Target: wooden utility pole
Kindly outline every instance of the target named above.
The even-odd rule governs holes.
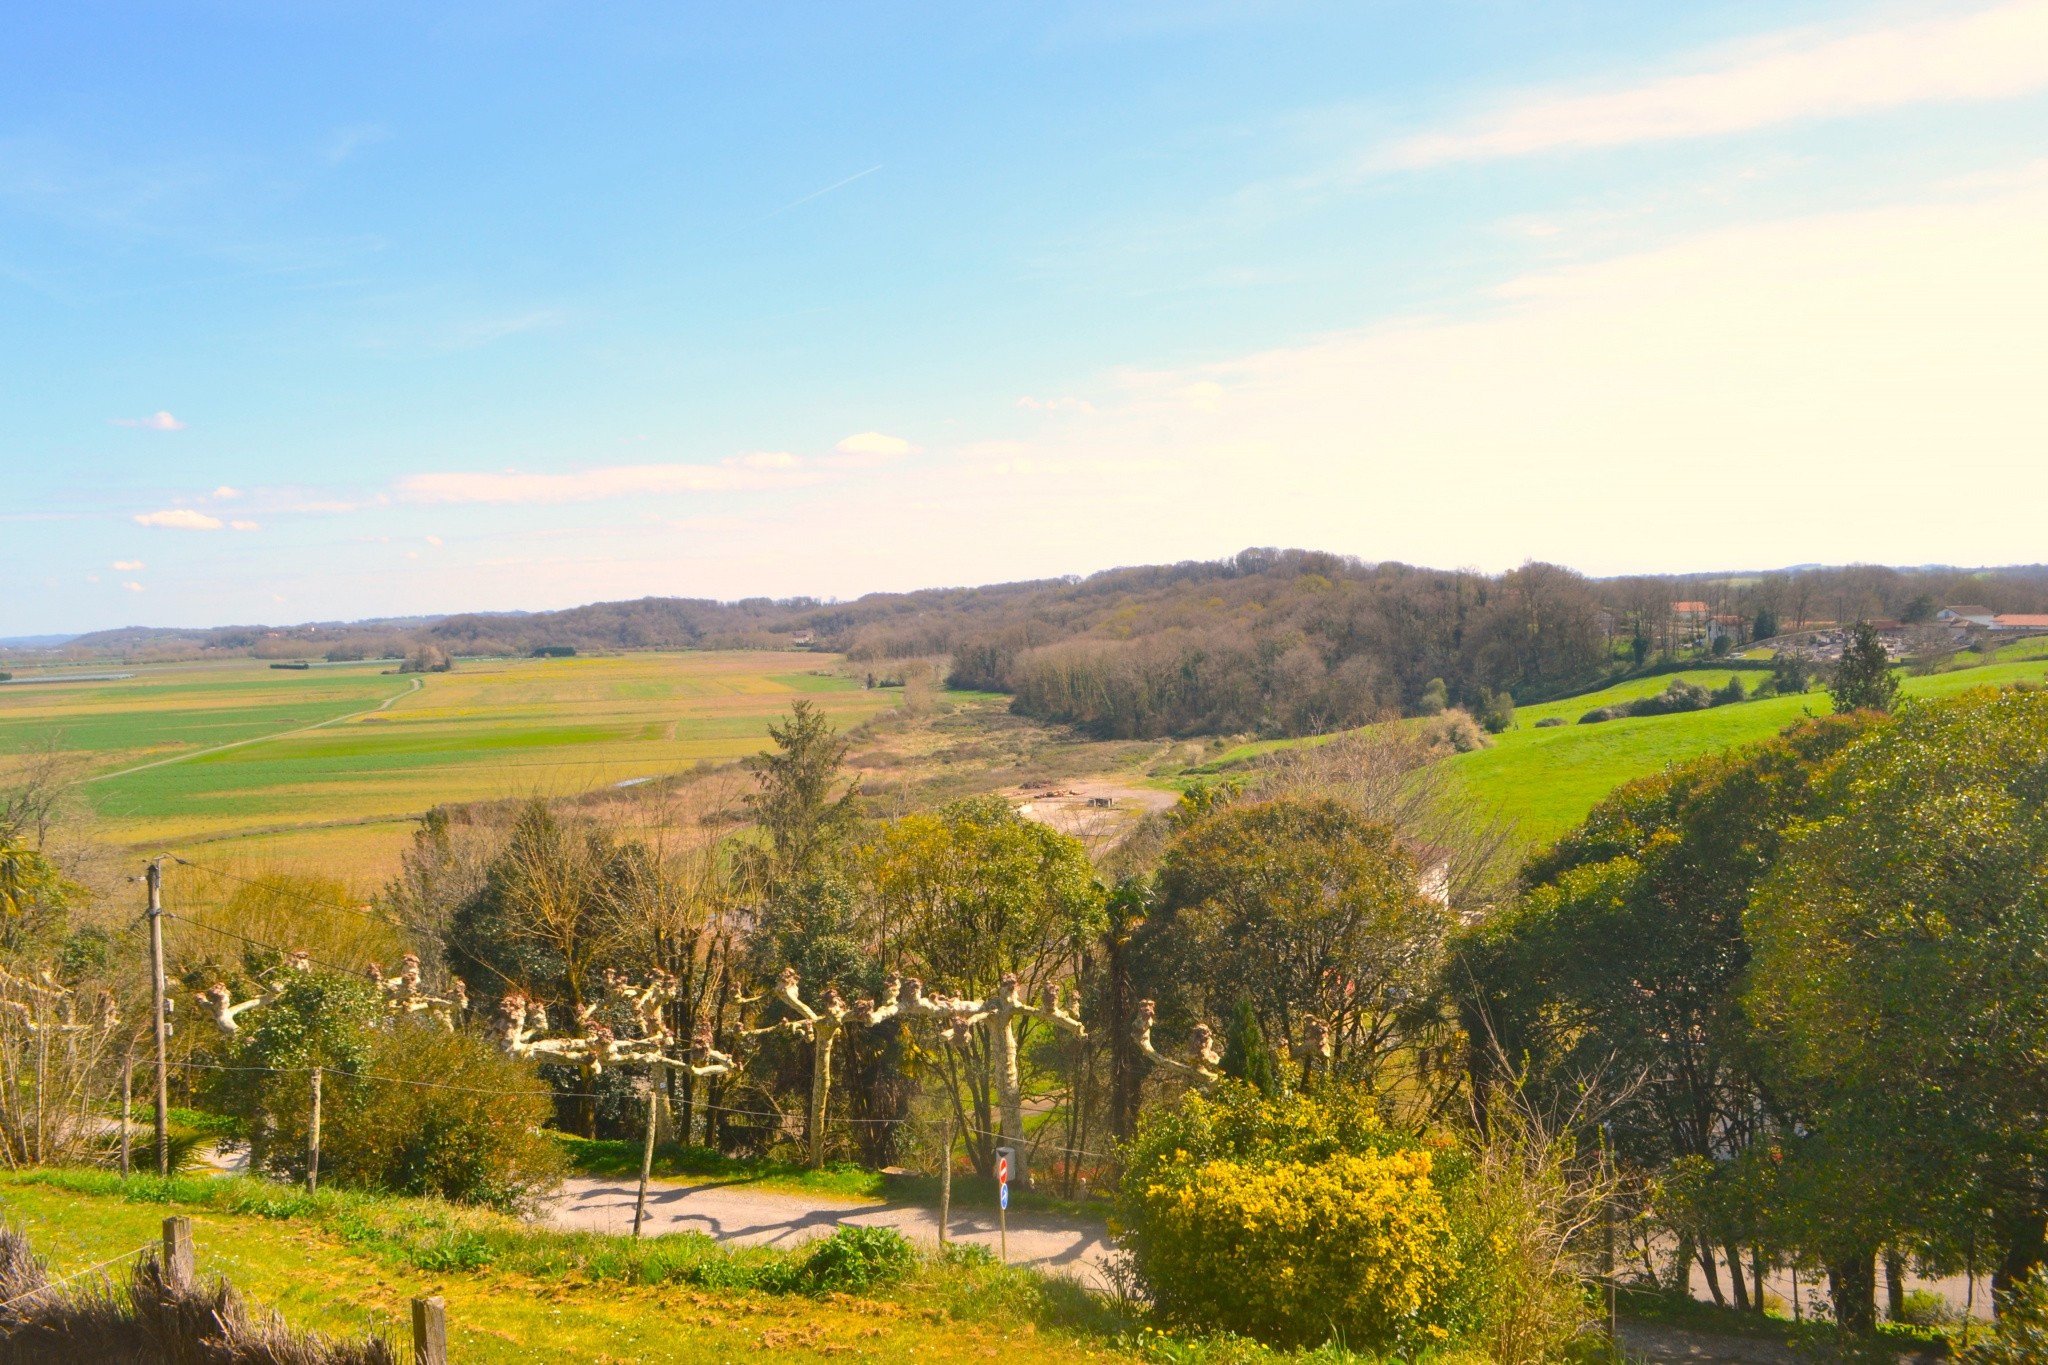
[[[148,861],[146,875],[153,998],[153,1026],[155,1046],[155,1139],[158,1173],[161,1178],[169,1175],[166,990],[162,926],[161,881],[161,857]]]
[[[316,1065],[311,1073],[311,1102],[308,1141],[308,1193],[317,1192],[321,1142],[322,1105],[322,1068]]]

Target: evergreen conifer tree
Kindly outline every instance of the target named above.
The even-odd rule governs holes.
[[[1250,998],[1240,996],[1228,1033],[1221,1068],[1226,1075],[1246,1081],[1264,1095],[1270,1096],[1278,1093],[1280,1087],[1275,1056],[1266,1045]]]
[[[1892,673],[1889,656],[1876,629],[1867,622],[1859,622],[1852,629],[1829,685],[1836,710],[1842,712],[1864,709],[1889,711],[1897,701],[1898,683]]]

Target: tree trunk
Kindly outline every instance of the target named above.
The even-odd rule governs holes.
[[[1876,1269],[1876,1251],[1872,1249],[1828,1264],[1830,1296],[1837,1325],[1845,1331],[1864,1334],[1874,1331],[1876,1319],[1875,1293]]]
[[[1751,1252],[1751,1267],[1754,1290],[1753,1295],[1753,1311],[1759,1316],[1766,1316],[1766,1264],[1761,1248],[1752,1247]]]
[[[1992,1273],[1993,1311],[2002,1315],[2009,1296],[2017,1286],[2031,1277],[2048,1256],[2048,1221],[2037,1213],[2022,1219],[2017,1226],[1999,1266]]]
[[[1895,1249],[1887,1249],[1883,1256],[1886,1283],[1887,1319],[1893,1322],[1902,1321],[1904,1314],[1904,1304],[1906,1263],[1903,1254]]]
[[[1697,1259],[1704,1271],[1709,1289],[1717,1306],[1726,1307],[1727,1302],[1721,1286],[1717,1262],[1710,1243],[1705,1243],[1697,1250]]]
[[[1692,1271],[1695,1252],[1694,1238],[1689,1233],[1681,1236],[1671,1265],[1670,1278],[1672,1291],[1684,1298],[1691,1298]]]
[[[1731,1292],[1737,1311],[1746,1313],[1751,1310],[1740,1251],[1737,1245],[1731,1241],[1724,1245],[1730,1276]]]
[[[1012,1148],[1010,1182],[1020,1190],[1030,1189],[1028,1148],[1024,1141],[1019,1050],[1014,1017],[1005,1014],[992,1021],[991,1034],[997,1050],[995,1071],[1000,1103],[999,1129],[1004,1144]]]
[[[825,1121],[830,1082],[832,1052],[836,1033],[823,1018],[814,1025],[814,1063],[807,1122],[807,1137],[810,1165],[814,1170],[823,1167],[826,1148]]]

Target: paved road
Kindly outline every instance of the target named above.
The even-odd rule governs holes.
[[[893,1227],[915,1242],[938,1242],[937,1210],[909,1204],[832,1200],[813,1195],[761,1190],[734,1183],[656,1182],[649,1183],[647,1235],[692,1230],[737,1243],[789,1246],[829,1233],[842,1224]],[[1009,1219],[1008,1243],[1011,1262],[1072,1275],[1091,1287],[1103,1288],[1102,1267],[1112,1251],[1100,1226],[1013,1211]],[[545,1217],[553,1226],[618,1233],[631,1232],[637,1184],[631,1180],[573,1178],[567,1181]],[[955,1209],[948,1231],[954,1241],[997,1247],[999,1236],[994,1211]]]

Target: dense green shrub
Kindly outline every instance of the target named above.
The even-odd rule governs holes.
[[[522,1210],[553,1189],[566,1166],[559,1146],[541,1131],[554,1109],[551,1093],[528,1064],[505,1055],[483,1038],[413,1024],[374,1035],[361,1075],[338,1077],[323,1134],[322,1173],[340,1181],[414,1195],[430,1195],[512,1211]]]
[[[335,973],[313,972],[293,975],[271,1002],[243,1017],[238,1034],[216,1054],[223,1069],[204,1071],[199,1097],[203,1107],[237,1120],[251,1144],[251,1168],[295,1182],[305,1177],[310,1104],[310,1071],[317,1066],[334,1077],[362,1070],[370,1053],[372,1037],[383,1021],[377,989],[365,979]]]
[[[1444,1340],[1458,1258],[1445,1204],[1433,1178],[1434,1155],[1419,1143],[1385,1128],[1360,1098],[1335,1090],[1324,1103],[1292,1094],[1266,1101],[1248,1086],[1226,1084],[1213,1099],[1195,1095],[1147,1120],[1131,1147],[1122,1181],[1117,1231],[1140,1282],[1166,1321],[1298,1347],[1333,1339],[1373,1350]]]
[[[891,1227],[841,1226],[829,1237],[813,1242],[801,1259],[792,1264],[789,1288],[798,1292],[820,1294],[836,1292],[863,1294],[900,1283],[916,1272],[920,1258],[909,1242]]]

